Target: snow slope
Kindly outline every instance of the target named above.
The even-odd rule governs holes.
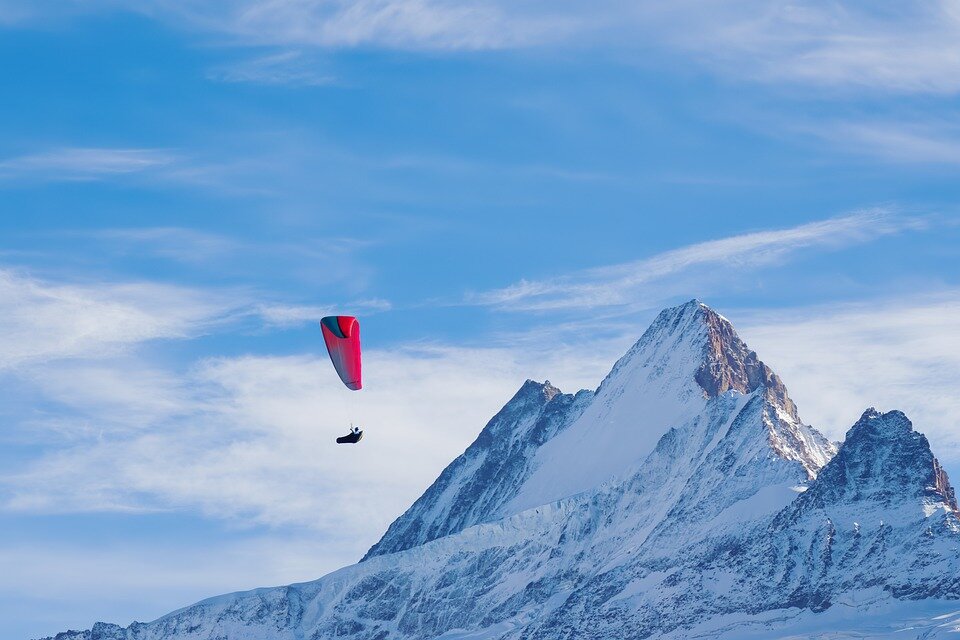
[[[486,426],[467,450],[447,467],[433,484],[388,531],[364,558],[404,550],[492,519],[528,476],[533,455],[538,448],[562,431],[577,417],[593,396],[590,391],[582,391],[575,396],[561,393],[548,382],[541,384],[528,380],[516,394]]]
[[[801,420],[781,381],[741,342],[726,319],[694,301],[663,312],[594,393],[564,395],[548,384],[527,382],[473,443],[390,529],[363,561],[308,583],[220,596],[180,610],[151,623],[122,627],[100,624],[88,631],[60,634],[57,640],[317,640],[324,638],[564,639],[653,638],[942,637],[960,625],[960,529],[953,490],[925,440],[902,413],[867,410],[838,449]]]

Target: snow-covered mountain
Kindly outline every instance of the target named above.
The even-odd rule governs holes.
[[[960,628],[960,521],[954,492],[926,440],[902,413],[867,410],[838,448],[801,420],[782,382],[738,337],[728,321],[698,301],[663,311],[595,391],[566,396],[550,385],[528,381],[414,505],[396,521],[362,561],[312,582],[220,596],[127,629],[100,623],[91,630],[57,635],[57,640],[288,640],[417,638],[472,639],[744,638],[867,637],[929,638]]]

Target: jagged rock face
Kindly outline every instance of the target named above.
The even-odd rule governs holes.
[[[932,462],[933,470],[933,483],[928,490],[928,495],[931,493],[937,496],[941,496],[945,504],[955,512],[959,510],[955,492],[944,469],[941,466],[937,459],[933,458]]]
[[[910,499],[915,499],[918,505],[941,505],[953,511],[957,510],[955,493],[939,463],[932,453],[925,436],[913,430],[911,421],[900,410],[882,414],[871,407],[847,433],[843,446],[831,462],[823,469],[817,482],[797,502],[801,507],[809,504],[821,507],[842,502],[864,504],[869,501],[881,506],[889,506]]]
[[[849,608],[853,619],[868,619],[864,606],[882,606],[897,599],[960,599],[960,528],[953,489],[926,442],[901,413],[868,411],[849,432],[839,452],[812,428],[801,423],[783,385],[736,336],[728,322],[698,302],[664,311],[636,345],[620,360],[595,394],[564,395],[551,386],[528,381],[471,445],[360,562],[311,583],[221,596],[126,630],[109,624],[61,636],[59,640],[381,640],[394,638],[592,640],[615,638],[746,638],[799,637],[792,618]],[[608,469],[577,469],[592,460],[586,437],[611,437]],[[911,625],[897,638],[937,638],[940,627]],[[557,488],[557,471],[578,475],[579,483]],[[617,455],[625,450],[639,457],[631,462]],[[590,480],[587,490],[569,491]]]
[[[516,487],[523,482],[529,472],[529,465],[536,449],[562,431],[577,416],[592,396],[591,392],[583,391],[576,395],[563,394],[548,382],[541,384],[528,380],[515,395],[487,425],[467,450],[447,467],[429,489],[402,516],[392,523],[384,537],[368,551],[363,560],[373,556],[405,550],[431,540],[454,533],[488,520],[512,497]]]
[[[738,336],[729,321],[704,305],[697,303],[707,329],[706,358],[696,374],[696,381],[708,396],[714,397],[732,389],[745,394],[750,393],[761,387],[765,388],[772,401],[781,404],[794,420],[799,420],[794,403],[789,397],[786,389],[779,377],[756,356]]]
[[[797,460],[804,466],[811,480],[836,451],[835,446],[815,430],[804,428],[785,386],[777,375],[741,340],[728,320],[705,305],[697,303],[699,313],[706,328],[705,358],[694,378],[709,397],[714,397],[733,389],[747,395],[761,388],[772,408],[764,417],[770,436],[770,445],[780,457]]]

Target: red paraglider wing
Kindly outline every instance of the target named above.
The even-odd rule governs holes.
[[[361,348],[359,323],[355,317],[349,316],[329,316],[323,318],[320,323],[325,343],[333,365],[344,384],[351,390],[358,390],[362,388],[361,367]]]

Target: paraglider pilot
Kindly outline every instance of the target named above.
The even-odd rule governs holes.
[[[347,444],[345,443],[353,444],[358,442],[363,437],[363,432],[359,426],[351,425],[350,431],[347,435],[339,437],[335,440],[339,444]]]

